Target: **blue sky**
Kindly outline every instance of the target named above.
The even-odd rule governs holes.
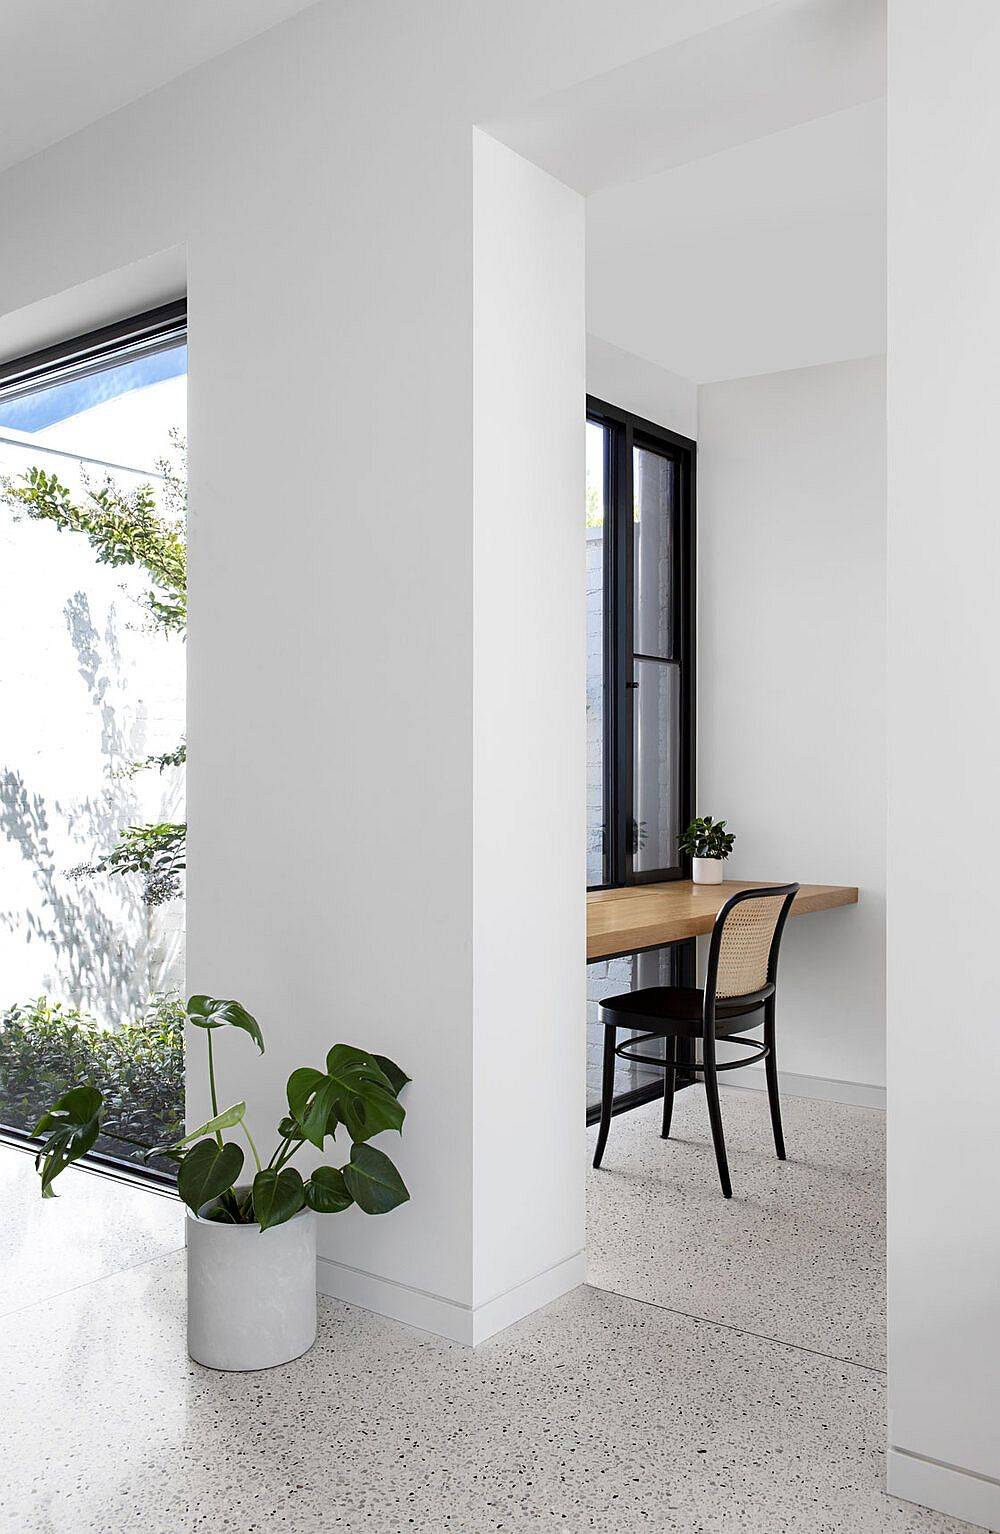
[[[187,366],[187,346],[177,346],[92,375],[5,401],[0,398],[0,426],[31,433],[42,429],[120,395],[185,373]]]

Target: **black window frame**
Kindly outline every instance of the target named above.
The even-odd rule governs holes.
[[[587,888],[597,890],[690,878],[690,859],[678,853],[676,863],[660,868],[637,871],[634,866],[635,831],[633,817],[635,660],[646,658],[679,666],[679,823],[683,828],[694,816],[696,716],[696,441],[588,394],[587,420],[604,428],[605,465],[604,598],[604,880]],[[678,579],[672,658],[644,657],[634,649],[634,552],[633,467],[636,446],[669,457],[677,464],[678,480],[676,539]]]
[[[188,325],[186,296],[71,337],[19,357],[0,362],[0,399],[19,398],[187,343]],[[176,1197],[176,1176],[160,1169],[92,1149],[76,1164],[83,1169],[100,1173]],[[42,1141],[29,1132],[0,1122],[0,1143],[35,1153]]]

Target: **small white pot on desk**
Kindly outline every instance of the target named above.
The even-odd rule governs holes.
[[[215,1222],[187,1212],[188,1349],[192,1359],[208,1367],[228,1371],[246,1371],[274,1367],[299,1357],[311,1347],[317,1335],[316,1268],[316,1214],[305,1208],[288,1221],[261,1232],[259,1224],[239,1225]]]
[[[692,861],[692,881],[697,884],[716,885],[723,883],[724,859],[693,856]]]

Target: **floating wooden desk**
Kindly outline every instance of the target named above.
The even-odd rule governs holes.
[[[732,893],[776,881],[727,881],[719,885],[697,885],[688,880],[588,892],[587,962],[655,948],[710,932],[720,908]],[[858,902],[858,889],[854,887],[802,884],[789,913],[793,917]]]

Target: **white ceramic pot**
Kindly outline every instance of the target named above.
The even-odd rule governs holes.
[[[724,859],[701,857],[694,856],[692,860],[692,878],[694,883],[703,884],[719,884],[723,883]]]
[[[315,1341],[317,1328],[316,1281],[316,1215],[306,1208],[287,1222],[262,1232],[258,1225],[219,1224],[187,1213],[188,1352],[196,1362],[218,1370],[241,1371],[269,1368],[290,1361],[307,1351]]]

